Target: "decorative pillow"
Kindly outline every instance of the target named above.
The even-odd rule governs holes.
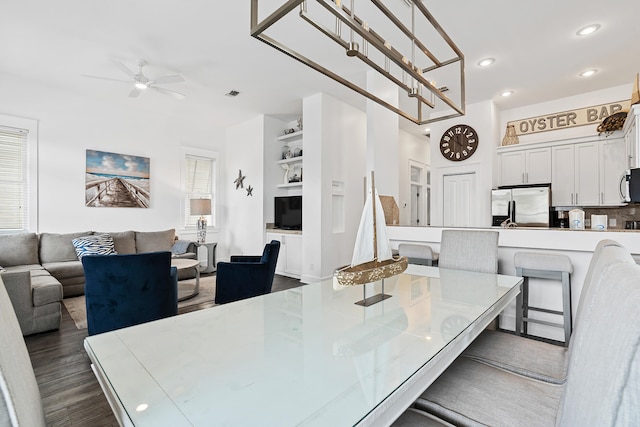
[[[73,239],[72,242],[79,260],[81,260],[84,255],[112,255],[117,253],[114,247],[114,239],[108,234],[98,234],[96,235],[92,235],[80,237]]]

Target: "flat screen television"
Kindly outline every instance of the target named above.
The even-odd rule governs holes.
[[[274,198],[274,224],[275,228],[296,230],[302,230],[302,196],[283,196]]]

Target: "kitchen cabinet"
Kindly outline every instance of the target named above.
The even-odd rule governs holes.
[[[638,154],[640,151],[638,146],[640,143],[640,105],[633,105],[628,114],[623,127],[623,132],[626,148],[627,159],[626,168],[636,168],[640,167],[640,163],[638,160]]]
[[[600,205],[605,206],[619,206],[625,204],[620,188],[625,171],[628,167],[628,160],[626,148],[626,142],[623,137],[615,138],[610,138],[600,142],[600,184],[601,196]]]
[[[556,146],[552,147],[552,206],[616,206],[624,204],[619,192],[619,185],[626,161],[625,150],[625,141],[621,137],[608,139]]]
[[[302,269],[302,234],[296,234],[286,233],[274,231],[266,232],[266,242],[270,242],[272,240],[278,240],[281,244],[275,273],[299,279],[301,277]]]
[[[551,169],[551,149],[547,147],[505,151],[500,154],[501,158],[501,185],[508,185],[539,184],[550,183],[552,178]]]

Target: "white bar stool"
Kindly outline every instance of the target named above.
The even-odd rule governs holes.
[[[527,323],[536,323],[563,328],[565,337],[564,345],[568,346],[569,341],[572,331],[571,290],[570,274],[574,271],[569,257],[564,255],[555,255],[530,252],[517,252],[514,257],[514,262],[516,269],[516,275],[524,278],[522,292],[517,296],[516,305],[516,324],[515,331],[517,336],[522,334],[527,337]],[[562,288],[563,310],[561,311],[529,306],[529,278],[536,278],[558,280],[562,282]],[[529,310],[559,315],[563,316],[563,323],[558,323],[528,318]]]
[[[417,244],[402,243],[398,245],[398,254],[401,256],[407,256],[409,263],[423,265],[431,266],[438,262],[438,253],[433,252],[432,248],[429,245]]]

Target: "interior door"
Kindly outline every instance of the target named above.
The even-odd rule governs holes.
[[[467,173],[465,174],[443,175],[443,225],[451,227],[467,227],[475,225],[475,208],[476,204],[474,195],[475,191],[476,180],[475,173]]]

